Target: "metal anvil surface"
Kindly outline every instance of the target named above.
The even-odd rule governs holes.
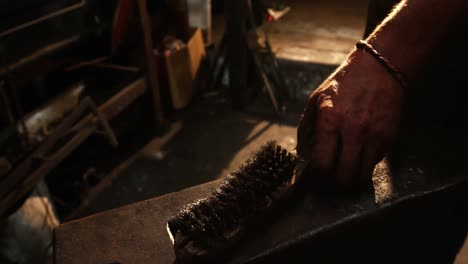
[[[310,263],[314,261],[331,263],[354,260],[362,262],[387,262],[399,260],[438,260],[445,262],[453,257],[466,236],[467,226],[468,182],[466,177],[454,175],[441,180],[436,169],[431,169],[431,165],[410,157],[400,161],[397,170],[387,162],[379,163],[374,174],[375,192],[364,192],[360,194],[338,194],[322,187],[308,191],[294,197],[275,211],[261,227],[256,227],[247,235],[238,248],[233,249],[227,257],[216,263]],[[55,231],[55,264],[116,263],[174,263],[175,258],[166,227],[167,220],[184,205],[208,194],[219,185],[219,180],[103,213],[61,225]]]

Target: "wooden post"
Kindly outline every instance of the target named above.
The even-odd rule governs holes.
[[[153,50],[152,32],[151,27],[149,15],[147,9],[147,0],[138,0],[138,10],[140,21],[144,45],[145,56],[146,62],[146,69],[147,81],[152,97],[152,101],[154,114],[157,127],[161,127],[165,122],[163,111],[160,89],[158,81],[157,70],[157,66],[154,55]]]
[[[246,36],[246,22],[248,6],[246,0],[225,0],[226,18],[226,35],[227,39],[226,44],[228,61],[229,81],[229,94],[234,107],[243,107],[243,95],[247,87],[247,82],[248,50]]]

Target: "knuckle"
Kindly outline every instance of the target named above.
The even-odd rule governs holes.
[[[349,140],[355,143],[361,143],[366,140],[366,139],[369,135],[369,124],[368,119],[361,117],[363,118],[355,118],[351,120],[349,120],[344,124],[343,131],[348,139]]]
[[[327,129],[332,129],[336,127],[338,123],[339,118],[339,114],[334,107],[323,107],[319,109],[319,112],[317,126],[319,128]]]
[[[324,117],[328,117],[329,116],[335,115],[335,109],[333,107],[329,106],[322,105],[318,110],[319,115]]]

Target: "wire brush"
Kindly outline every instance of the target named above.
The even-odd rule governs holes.
[[[257,220],[262,214],[287,195],[295,184],[297,159],[296,155],[279,146],[273,140],[264,145],[246,162],[237,170],[230,173],[219,187],[208,196],[185,206],[174,216],[168,222],[167,228],[174,245],[175,254],[179,263],[189,263],[199,260],[205,260],[218,255],[233,246],[242,236],[245,230],[253,220]]]

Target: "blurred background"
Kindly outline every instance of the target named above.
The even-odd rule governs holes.
[[[12,1],[0,0],[0,208],[1,212],[0,263],[47,263],[52,253],[52,229],[59,224],[221,178],[248,158],[261,145],[272,138],[290,150],[296,147],[296,128],[308,96],[345,58],[356,42],[364,36],[368,9],[368,0],[248,0],[244,6],[218,0],[117,0],[113,1],[81,0],[44,1],[20,0]]]

